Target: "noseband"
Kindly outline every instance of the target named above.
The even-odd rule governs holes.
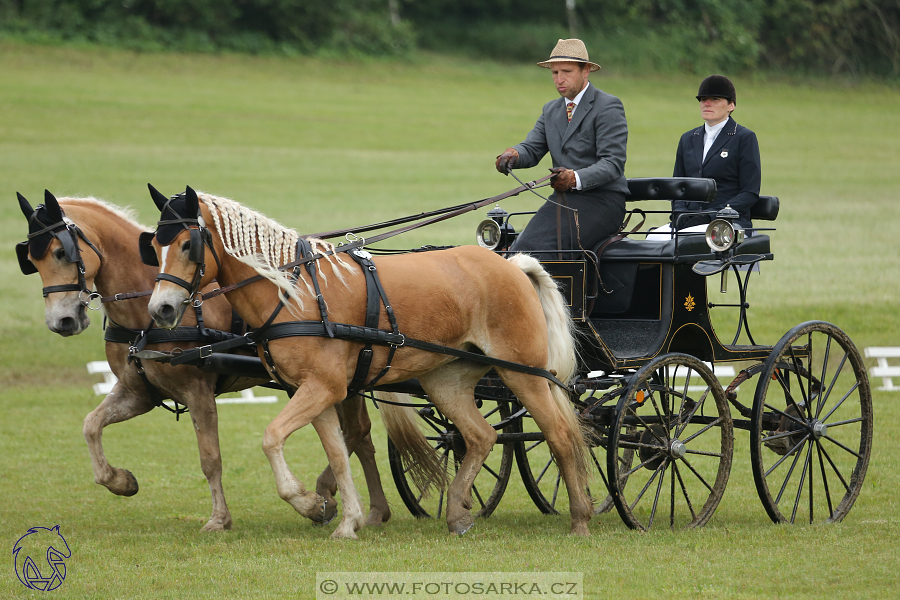
[[[67,262],[75,264],[78,272],[78,284],[66,284],[43,287],[41,292],[45,298],[51,293],[79,292],[79,302],[84,306],[97,311],[101,306],[92,306],[92,302],[101,298],[100,294],[94,292],[87,288],[85,275],[86,269],[80,249],[79,238],[85,242],[96,254],[102,262],[103,255],[86,237],[80,228],[72,221],[63,215],[62,220],[42,228],[27,235],[27,241],[19,243],[16,249],[21,270],[25,275],[34,273],[38,270],[28,258],[28,248],[31,241],[39,236],[48,234],[60,241],[65,253]],[[37,218],[38,212],[44,205],[39,205],[29,220],[40,222]]]

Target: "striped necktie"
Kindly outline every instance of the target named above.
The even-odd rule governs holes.
[[[569,102],[566,106],[567,118],[570,123],[572,116],[572,115],[576,105],[574,102]]]

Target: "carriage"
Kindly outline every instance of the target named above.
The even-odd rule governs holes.
[[[579,343],[576,376],[566,384],[565,394],[586,435],[588,465],[595,474],[586,487],[596,513],[615,508],[625,523],[634,529],[699,527],[710,520],[724,493],[730,474],[737,428],[749,431],[751,465],[756,488],[767,514],[774,522],[839,521],[849,512],[861,489],[871,453],[873,422],[871,392],[862,358],[848,336],[829,322],[809,321],[792,328],[773,347],[757,344],[749,328],[747,291],[751,275],[761,262],[773,260],[767,228],[745,232],[731,225],[737,214],[725,209],[704,232],[671,234],[667,239],[652,239],[638,228],[590,249],[569,250],[551,249],[541,253],[541,264],[561,288]],[[474,389],[476,405],[496,433],[496,445],[470,487],[477,514],[489,516],[501,501],[515,463],[530,497],[543,513],[554,514],[567,494],[563,475],[536,420],[498,373],[516,368],[508,362],[491,363],[482,355],[454,350],[460,358],[488,364]],[[429,442],[448,470],[461,468],[469,450],[457,425],[436,406],[419,380],[411,379],[361,386],[360,395],[376,391],[406,394],[416,399],[416,412]],[[150,352],[132,348],[133,357],[196,365],[204,370],[262,380],[277,372],[265,349],[268,370],[260,358],[223,352],[249,339],[232,334],[219,341],[182,352]],[[449,515],[449,493],[443,488],[430,492],[412,476],[410,460],[389,441],[389,457],[393,478],[406,507],[417,517]],[[715,182],[704,179],[629,179],[630,201],[711,200],[715,194]],[[478,242],[502,256],[515,234],[513,222],[522,215],[494,209],[479,227]],[[158,276],[190,291],[204,273],[203,245],[213,246],[194,228],[197,218],[168,221],[190,230],[190,261],[198,265],[193,283],[168,275]],[[412,343],[398,333],[396,324],[378,340],[366,338],[377,330],[368,321],[352,339],[390,346],[392,352]],[[718,309],[737,311],[737,328],[730,343],[723,343],[714,328],[713,312]],[[773,221],[778,213],[778,198],[762,197],[751,213],[755,221]],[[734,303],[714,303],[708,292],[710,276],[724,293],[733,279],[738,298]],[[716,365],[738,363],[743,367],[726,386],[719,382]],[[324,310],[315,331],[292,335],[332,335]],[[308,269],[321,257],[311,248],[306,259],[294,265],[295,281],[302,263]],[[348,245],[379,255],[370,244],[378,236]],[[189,297],[197,306],[212,295],[195,297],[196,289]],[[499,287],[490,293],[502,298],[509,290]],[[505,196],[535,187],[535,181]],[[164,214],[166,198],[155,198]],[[555,372],[536,373],[554,381]],[[746,398],[755,377],[752,401]]]

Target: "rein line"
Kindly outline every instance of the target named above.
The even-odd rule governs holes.
[[[475,210],[491,203],[500,201],[525,191],[531,191],[551,178],[552,174],[540,179],[526,183],[507,192],[475,202],[421,214],[416,216],[408,217],[389,222],[389,224],[410,222],[431,215],[437,215],[426,220],[380,234],[367,239],[361,239],[339,246],[333,250],[322,254],[314,254],[280,266],[279,270],[285,271],[329,256],[363,247],[427,225],[433,224]],[[242,287],[265,279],[264,275],[257,275],[236,283],[215,289],[206,294],[199,294],[203,300],[233,291]],[[326,232],[326,236],[335,237],[352,233],[353,229],[337,231]],[[370,226],[355,231],[366,231],[383,226]],[[303,237],[319,237],[317,235]]]

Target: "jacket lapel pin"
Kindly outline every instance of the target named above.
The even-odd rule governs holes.
[[[723,150],[720,155],[723,158],[727,158],[728,154],[728,152],[727,150]]]

